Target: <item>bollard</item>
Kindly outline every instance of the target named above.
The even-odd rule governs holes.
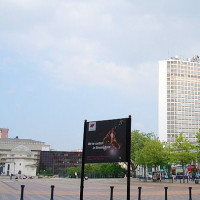
[[[168,187],[164,187],[165,191],[165,200],[167,200],[167,193]]]
[[[110,200],[113,200],[113,192],[114,186],[110,186],[111,191],[110,192]]]
[[[24,200],[24,189],[25,185],[21,185],[21,196],[20,200]]]
[[[51,196],[50,200],[53,200],[54,192],[54,185],[51,185]]]
[[[187,179],[187,184],[188,182],[188,177]]]
[[[191,193],[192,187],[189,187],[189,200],[192,200],[192,191]]]
[[[138,187],[138,200],[141,200],[141,191],[142,187]]]
[[[180,179],[180,184],[181,182],[181,177]]]

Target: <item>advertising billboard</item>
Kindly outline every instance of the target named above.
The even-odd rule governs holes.
[[[129,133],[130,135],[129,129],[127,128],[129,120],[129,118],[124,118],[120,119],[108,120],[101,121],[97,121],[87,122],[87,128],[85,132],[85,163],[95,163],[118,162],[125,162],[128,160],[127,153],[127,145],[129,144],[130,140]]]

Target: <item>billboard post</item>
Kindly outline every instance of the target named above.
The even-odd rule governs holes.
[[[84,123],[84,127],[83,142],[83,147],[82,158],[82,162],[81,175],[81,179],[80,194],[80,200],[83,200],[83,196],[84,182],[84,172],[85,158],[85,148],[86,144],[85,146],[86,141],[86,137],[87,125],[87,121],[86,119]]]
[[[131,154],[130,150],[131,144],[131,116],[130,114],[127,122],[127,135],[126,133],[127,140],[126,138],[127,142],[127,171],[128,169],[127,176],[127,200],[130,200],[130,158]]]

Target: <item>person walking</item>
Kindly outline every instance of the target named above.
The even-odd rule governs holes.
[[[10,171],[9,174],[10,180],[12,180],[12,173]]]

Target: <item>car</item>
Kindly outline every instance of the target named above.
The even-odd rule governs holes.
[[[152,179],[152,175],[153,174],[149,173],[146,175],[147,179]]]

